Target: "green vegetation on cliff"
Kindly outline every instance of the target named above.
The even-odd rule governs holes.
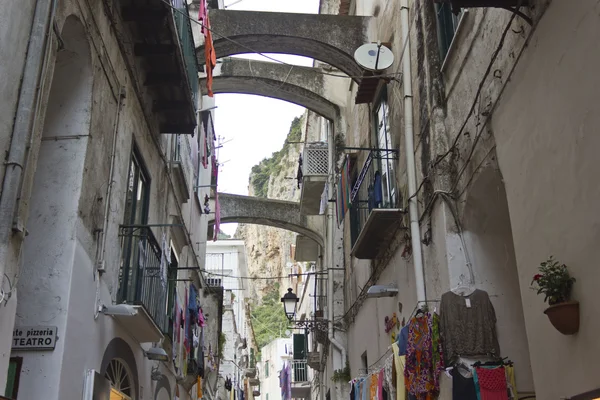
[[[263,159],[259,164],[252,167],[250,178],[250,182],[253,187],[255,196],[265,198],[267,197],[268,187],[270,177],[278,175],[281,171],[283,166],[282,161],[284,157],[288,152],[290,146],[289,142],[298,142],[301,138],[301,125],[302,119],[299,117],[295,117],[291,124],[290,129],[282,149],[273,153],[271,157]]]
[[[285,314],[283,306],[280,300],[279,291],[279,285],[277,282],[268,290],[262,300],[262,305],[252,307],[251,314],[253,327],[258,348],[260,349],[274,339],[285,335],[285,331],[289,326],[289,322]]]

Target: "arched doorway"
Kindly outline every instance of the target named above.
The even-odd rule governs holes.
[[[114,338],[108,345],[104,353],[101,365],[100,372],[111,384],[111,395],[110,400],[137,400],[139,383],[138,379],[137,366],[134,355],[129,345],[122,338]]]
[[[134,382],[130,371],[126,363],[116,357],[109,362],[105,374],[105,378],[111,383],[111,389],[110,400],[133,400],[135,396]]]
[[[504,184],[497,165],[489,165],[478,173],[467,193],[466,202],[463,209],[463,226],[466,246],[471,259],[476,288],[487,291],[494,306],[497,319],[496,327],[502,356],[510,358],[518,369],[517,382],[518,391],[534,391],[526,332],[510,217]]]

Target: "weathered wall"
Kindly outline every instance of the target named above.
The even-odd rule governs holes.
[[[598,256],[599,223],[597,208],[600,192],[597,185],[591,184],[600,168],[596,151],[600,144],[596,129],[598,122],[597,71],[600,65],[597,37],[600,29],[598,22],[598,3],[594,1],[580,1],[575,5],[553,0],[518,64],[492,119],[500,167],[505,182],[513,234],[536,392],[539,398],[546,399],[572,395],[597,388],[596,362],[600,349],[596,344],[599,325],[597,318],[600,308],[596,284],[600,278],[595,262]],[[573,297],[581,302],[581,328],[578,335],[571,337],[562,336],[551,326],[543,312],[546,306],[529,286],[540,262],[546,259],[551,254],[568,265],[571,273],[577,279]],[[565,371],[563,365],[573,365]]]
[[[201,264],[194,257],[183,229],[190,233],[192,243],[205,245],[208,217],[202,219],[198,201],[192,197],[188,202],[183,216],[174,194],[172,173],[167,164],[169,136],[155,136],[142,112],[140,101],[132,87],[110,23],[105,15],[102,1],[89,8],[89,2],[62,1],[57,9],[57,27],[65,36],[65,49],[58,53],[58,61],[55,68],[57,42],[54,36],[50,48],[50,66],[46,82],[56,81],[55,94],[51,94],[49,84],[45,88],[29,159],[19,210],[30,234],[24,247],[24,260],[20,278],[17,326],[55,325],[59,327],[57,347],[53,352],[12,352],[24,358],[19,397],[27,398],[46,397],[72,399],[81,398],[84,370],[91,369],[100,370],[106,346],[114,337],[124,338],[135,355],[140,385],[138,397],[150,399],[167,389],[150,380],[150,369],[155,364],[144,357],[141,346],[112,317],[94,314],[100,304],[111,304],[116,297],[121,247],[118,226],[122,224],[132,146],[138,147],[150,177],[149,223],[186,223],[186,228],[165,228],[180,262],[192,266]],[[73,60],[78,51],[67,38],[67,17],[77,25],[83,20],[98,28],[78,35],[86,42],[90,86],[81,93],[69,89],[80,72]],[[106,272],[99,278],[95,274],[98,240],[104,219],[104,206],[110,200],[105,261]],[[111,199],[104,198],[111,179],[108,175],[114,129],[117,141]],[[117,97],[111,85],[116,79],[123,84],[126,96],[122,104],[117,127]],[[169,396],[174,395],[175,377],[171,367],[160,366],[169,383]],[[179,277],[198,279],[195,272],[182,272]],[[210,172],[202,171],[201,183],[210,182]],[[60,69],[61,58],[74,70]],[[11,337],[9,333],[0,336],[10,347]],[[155,236],[160,240],[163,230],[154,229]],[[4,384],[4,372],[0,371],[0,385]],[[86,135],[90,136],[64,138],[69,135]],[[71,108],[73,115],[64,115]]]
[[[10,145],[16,108],[27,48],[28,40],[32,22],[34,8],[36,2],[31,0],[7,0],[0,3],[0,38],[10,38],[10,40],[0,40],[0,92],[0,152],[5,155]],[[7,301],[0,306],[0,337],[11,337],[17,299],[17,294],[15,290]],[[4,388],[10,352],[10,342],[0,340],[0,388]],[[15,281],[17,274],[18,243],[10,249],[8,260],[2,261],[6,263],[6,273],[11,281]],[[2,288],[6,293],[11,291],[10,284],[1,276]],[[3,162],[0,166],[0,178],[4,178],[5,165]]]

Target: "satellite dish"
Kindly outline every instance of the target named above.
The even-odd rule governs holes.
[[[385,70],[393,64],[394,60],[394,56],[391,50],[380,43],[369,43],[361,46],[355,51],[354,56],[357,63],[366,70],[377,71]]]
[[[285,333],[286,336],[290,336],[291,335],[291,331],[290,330],[286,330]]]

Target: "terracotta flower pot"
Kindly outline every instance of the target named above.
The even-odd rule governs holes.
[[[579,328],[579,302],[575,301],[571,301],[553,305],[547,308],[544,312],[548,317],[553,326],[561,333],[565,335],[572,335],[578,332]]]

